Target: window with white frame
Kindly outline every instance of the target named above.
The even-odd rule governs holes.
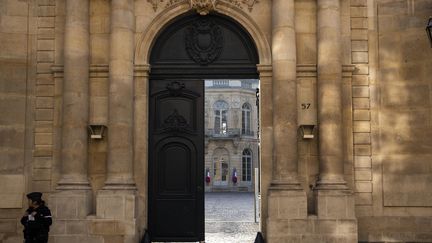
[[[220,134],[227,135],[228,133],[228,110],[229,106],[228,103],[222,100],[220,100],[214,103],[214,132],[216,134]]]
[[[244,149],[242,155],[242,181],[251,181],[252,169],[252,151],[249,149]]]
[[[244,103],[242,107],[242,134],[247,135],[251,135],[251,107],[248,103]]]

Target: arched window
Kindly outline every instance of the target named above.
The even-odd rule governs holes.
[[[252,153],[250,149],[244,149],[242,155],[242,181],[251,181],[252,169]]]
[[[228,133],[228,123],[227,119],[228,115],[228,110],[229,106],[228,103],[222,100],[218,100],[220,101],[215,102],[213,107],[214,109],[215,120],[214,121],[214,133],[217,134],[222,134],[227,135]]]
[[[248,103],[244,103],[242,107],[242,134],[249,135],[251,135],[251,107]]]

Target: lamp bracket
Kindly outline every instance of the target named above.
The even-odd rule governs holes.
[[[107,127],[105,125],[99,124],[91,124],[87,126],[90,133],[90,138],[96,140],[103,139],[104,135],[104,131],[105,131]]]
[[[311,124],[303,124],[299,126],[301,127],[300,128],[303,140],[304,139],[313,139],[314,137],[314,131],[315,125]]]

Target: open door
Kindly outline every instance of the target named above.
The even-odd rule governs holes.
[[[151,79],[150,83],[149,136],[149,209],[149,233],[152,241],[204,241],[204,132],[204,80],[181,80]]]

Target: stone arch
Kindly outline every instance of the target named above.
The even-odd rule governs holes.
[[[135,52],[135,65],[144,65],[149,63],[150,55],[155,40],[156,40],[159,33],[176,18],[187,13],[190,9],[189,3],[183,2],[167,8],[162,11],[156,16],[145,32],[140,35],[137,42]],[[265,36],[251,17],[247,13],[236,7],[222,2],[218,4],[216,12],[231,18],[240,24],[251,36],[256,46],[258,53],[260,65],[271,65],[271,51],[270,46]]]

